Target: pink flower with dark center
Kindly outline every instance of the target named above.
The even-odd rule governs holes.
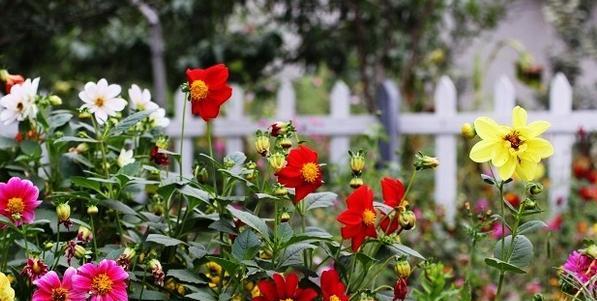
[[[69,267],[65,272],[62,282],[55,271],[51,271],[33,283],[37,286],[37,290],[33,294],[32,301],[82,301],[86,300],[86,294],[81,292],[77,292],[73,290],[73,278],[77,273],[76,269]]]
[[[582,283],[586,283],[590,279],[597,273],[597,259],[594,259],[577,251],[573,251],[569,256],[566,262],[563,266],[563,269],[569,272],[579,279]]]
[[[8,218],[17,226],[24,224],[29,224],[33,222],[35,218],[35,210],[42,202],[38,200],[39,192],[38,188],[31,182],[17,177],[13,177],[6,183],[0,183],[0,215],[6,216]]]
[[[126,281],[129,276],[124,269],[113,260],[104,259],[99,264],[89,263],[85,264],[78,269],[78,273],[74,278],[74,290],[81,293],[89,294],[92,301],[128,301],[127,289],[127,285]]]

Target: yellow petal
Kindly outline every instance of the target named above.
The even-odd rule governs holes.
[[[497,167],[500,167],[504,165],[508,160],[510,156],[509,150],[507,148],[506,149],[502,143],[496,143],[494,154],[492,161],[492,164]]]
[[[541,138],[532,138],[525,142],[527,145],[527,152],[535,153],[536,155],[541,157],[542,158],[546,158],[552,155],[554,151],[553,147],[549,141],[545,139]]]
[[[525,127],[527,123],[527,112],[522,107],[518,106],[515,106],[512,112],[512,123],[513,127],[517,129],[520,128]]]
[[[492,159],[494,155],[495,148],[497,145],[496,141],[482,140],[475,144],[471,149],[469,156],[472,160],[478,163],[486,162]]]
[[[480,117],[475,120],[474,124],[475,130],[481,139],[486,140],[496,140],[500,139],[502,130],[500,126],[493,120],[487,117]]]
[[[530,181],[534,179],[537,173],[536,172],[538,163],[526,160],[521,160],[519,165],[516,168],[516,173],[520,176],[525,180]]]
[[[508,161],[498,169],[499,175],[502,180],[505,180],[511,178],[516,168],[517,159],[513,157],[510,157]]]
[[[529,125],[522,129],[520,129],[520,134],[528,139],[536,137],[540,135],[546,131],[551,125],[549,122],[545,121],[535,121],[528,124]]]

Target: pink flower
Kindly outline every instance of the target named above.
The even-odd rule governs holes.
[[[548,222],[548,230],[553,231],[558,231],[560,230],[564,220],[562,214],[559,214],[555,216]]]
[[[569,256],[566,262],[563,266],[563,269],[569,272],[579,279],[582,283],[586,283],[590,279],[597,273],[597,260],[592,258],[577,251],[573,251]]]
[[[104,259],[99,264],[87,263],[80,267],[77,274],[74,279],[74,289],[78,292],[91,294],[91,301],[128,301],[127,289],[127,285],[126,281],[129,276],[122,267],[121,267],[113,260]]]
[[[491,232],[490,234],[493,239],[498,240],[505,236],[510,234],[510,231],[508,227],[506,226],[502,226],[502,223],[498,221],[494,222],[496,223],[493,223]],[[504,230],[505,233],[504,234],[502,230]]]
[[[5,216],[15,223],[16,227],[22,224],[28,224],[33,222],[35,217],[35,210],[42,202],[38,200],[39,192],[38,188],[31,182],[17,177],[13,177],[6,183],[0,183],[0,215]]]
[[[65,271],[62,283],[56,272],[50,271],[38,280],[33,283],[37,286],[37,290],[33,294],[32,301],[84,301],[86,298],[86,294],[74,291],[73,288],[73,277],[77,274],[76,269],[70,267]]]

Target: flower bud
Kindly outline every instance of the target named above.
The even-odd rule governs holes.
[[[476,132],[473,125],[469,123],[464,123],[461,128],[461,134],[464,138],[468,139],[472,139],[476,136]]]
[[[411,267],[408,261],[404,258],[400,258],[396,263],[394,267],[394,270],[396,274],[399,278],[408,278],[412,272]]]
[[[363,179],[357,176],[352,178],[349,184],[351,188],[355,189],[363,185],[364,184]]]
[[[44,249],[45,250],[47,251],[53,249],[55,247],[55,243],[50,241],[46,242],[45,243],[43,247]]]
[[[272,252],[269,250],[260,250],[258,255],[260,259],[267,260],[273,259],[272,258]]]
[[[286,166],[286,157],[283,153],[279,152],[272,154],[268,157],[268,161],[270,165],[274,170],[276,172],[280,171],[280,170]]]
[[[355,153],[349,151],[350,159],[350,166],[352,171],[354,175],[361,175],[365,167],[365,153],[361,150],[360,150]]]
[[[81,119],[87,119],[92,117],[91,113],[87,111],[83,111],[81,112],[80,112],[78,116],[80,120]]]
[[[416,222],[416,217],[413,211],[409,210],[408,210],[401,212],[399,216],[399,222],[401,226],[404,230],[409,230],[414,229]]]
[[[286,197],[288,194],[288,189],[285,187],[279,184],[277,184],[273,191],[275,196],[280,197]]]
[[[195,177],[199,183],[207,183],[207,182],[209,178],[207,169],[205,167],[197,165],[194,173]]]
[[[278,137],[277,142],[280,147],[284,149],[290,149],[288,148],[292,147],[292,143],[291,139],[285,136],[281,138],[279,138]]]
[[[148,265],[149,269],[154,270],[158,269],[161,270],[162,268],[162,266],[158,259],[152,259],[148,262],[147,267]]]
[[[48,99],[51,105],[56,106],[58,106],[62,104],[62,99],[58,96],[54,95],[50,95]]]
[[[125,258],[129,260],[131,260],[136,256],[136,252],[135,249],[128,247],[126,247],[121,255],[124,259]]]
[[[529,198],[527,198],[522,202],[523,209],[528,210],[532,210],[537,208],[537,202]]]
[[[526,189],[527,187],[527,192],[531,195],[537,195],[543,192],[544,188],[542,187],[544,186],[539,183],[531,182],[532,183],[528,183]]]
[[[59,204],[56,208],[56,212],[59,222],[65,222],[69,220],[71,213],[71,207],[67,204],[69,203],[61,203],[63,204]]]
[[[415,160],[414,165],[417,171],[418,170],[431,169],[436,167],[439,165],[439,161],[437,158],[425,155],[421,153],[417,153],[416,157],[415,155]]]
[[[260,132],[258,132],[255,142],[255,148],[257,152],[258,153],[262,156],[265,157],[269,153],[270,147],[270,140],[268,136]]]
[[[271,136],[276,137],[285,134],[289,132],[294,131],[294,128],[291,122],[286,122],[278,121],[271,125]]]
[[[540,294],[538,293],[534,295],[532,301],[543,301],[545,300],[543,296]]]
[[[87,152],[89,149],[89,145],[86,143],[79,143],[75,149],[79,154]]]
[[[78,231],[77,234],[77,238],[79,241],[88,242],[92,240],[93,238],[93,234],[91,230],[86,227],[82,226],[80,226]]]
[[[280,216],[280,221],[283,222],[287,222],[289,221],[291,217],[289,213],[287,212],[283,212]]]
[[[90,215],[96,215],[99,211],[98,207],[96,205],[92,205],[87,208],[87,214]]]
[[[169,144],[169,140],[167,137],[161,136],[156,141],[155,145],[161,150],[169,149],[168,148]]]
[[[592,244],[584,250],[584,254],[585,254],[593,258],[593,259],[597,259],[597,245],[593,244]]]
[[[88,252],[83,246],[77,245],[76,244],[74,254],[76,258],[80,259],[85,258]]]

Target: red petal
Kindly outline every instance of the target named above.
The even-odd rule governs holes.
[[[223,64],[218,64],[205,69],[205,81],[208,87],[218,87],[226,83],[227,79],[228,81],[229,73],[228,68]]]
[[[266,279],[268,280],[263,280],[259,281],[258,285],[260,292],[265,298],[266,300],[271,301],[278,301],[277,293],[275,284],[274,283],[271,279]]]
[[[341,213],[337,218],[338,221],[343,224],[348,225],[358,225],[362,223],[362,214],[358,212],[350,210],[346,210]]]
[[[198,115],[207,122],[212,119],[217,117],[219,113],[219,105],[212,100],[208,99],[196,101],[192,101],[192,111],[194,115]]]
[[[189,69],[189,67],[186,71],[186,75],[189,86],[193,81],[198,80],[204,80],[205,78],[205,70],[197,68],[193,69]]]
[[[276,288],[278,297],[280,299],[284,299],[290,296],[287,291],[286,283],[282,275],[276,273],[276,274],[273,275],[273,280],[275,283]]]
[[[358,211],[362,212],[366,209],[372,208],[373,196],[373,192],[370,187],[366,185],[362,185],[351,193],[347,199],[347,207]]]
[[[210,100],[220,105],[226,102],[231,97],[232,93],[232,88],[228,86],[224,86],[217,89],[211,90],[211,85],[209,91],[208,89],[208,94],[206,100]]]
[[[321,182],[319,182],[315,181],[314,183],[310,183],[297,186],[296,185],[295,192],[294,203],[296,204],[297,203],[303,199],[309,194],[313,192],[318,189],[321,185]]]
[[[290,152],[287,159],[289,165],[294,166],[300,168],[306,163],[312,162],[317,164],[318,157],[317,153],[307,147],[303,145],[299,145],[299,147],[292,150]]]
[[[351,246],[353,251],[355,252],[359,249],[363,242],[366,236],[365,237],[364,229],[360,229],[359,231],[355,232],[352,238],[352,241]]]
[[[404,195],[405,189],[403,183],[399,180],[386,177],[382,179],[381,183],[383,195],[384,203],[391,207],[395,207],[399,205]]]
[[[318,295],[316,291],[310,288],[306,288],[304,289],[300,289],[297,291],[296,298],[295,296],[296,301],[311,301],[315,299]]]
[[[296,290],[298,286],[298,277],[296,274],[292,273],[286,276],[286,293],[287,293],[286,297],[290,297],[294,296]]]

